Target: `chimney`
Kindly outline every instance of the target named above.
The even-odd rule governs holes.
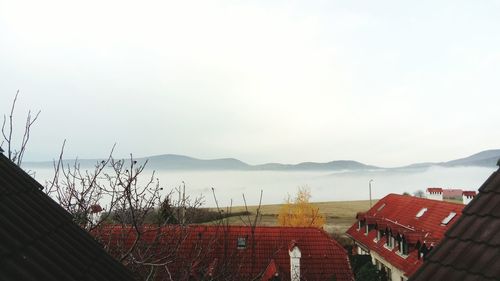
[[[290,261],[290,280],[293,281],[300,281],[300,264],[301,252],[297,245],[295,241],[292,241],[292,243],[289,249]]]
[[[464,206],[471,202],[474,197],[476,196],[476,192],[474,191],[463,191],[462,196]]]

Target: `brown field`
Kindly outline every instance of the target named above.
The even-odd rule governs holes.
[[[324,229],[331,234],[338,237],[344,237],[345,232],[355,221],[356,213],[368,210],[370,206],[369,200],[361,200],[359,201],[345,201],[323,202],[314,202],[313,205],[319,207],[320,211],[326,218],[326,222]],[[262,215],[257,225],[268,226],[272,226],[277,225],[277,216],[282,205],[280,204],[275,204],[271,205],[262,205],[260,210]],[[229,224],[240,225],[248,225],[248,219],[253,221],[257,206],[248,206],[248,210],[253,215],[238,217],[233,217],[229,218]],[[245,211],[245,206],[238,206],[236,207],[232,207],[230,211],[233,212]],[[376,204],[377,200],[372,200],[372,204]],[[224,211],[229,211],[225,207]]]

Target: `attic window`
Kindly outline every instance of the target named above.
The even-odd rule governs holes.
[[[419,218],[424,215],[424,213],[429,209],[425,208],[423,208],[416,214],[416,218]]]
[[[237,240],[237,249],[245,249],[246,247],[246,238],[244,237],[238,237]]]
[[[382,210],[385,206],[387,204],[383,203],[377,210],[377,212]]]
[[[454,212],[450,212],[450,214],[446,217],[443,219],[441,223],[444,225],[447,225],[456,215],[456,213]]]

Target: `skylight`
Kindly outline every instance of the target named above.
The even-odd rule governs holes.
[[[416,215],[417,218],[422,217],[420,216],[424,216],[422,215],[429,209],[425,208],[422,208]]]
[[[384,208],[386,204],[384,203],[376,210],[378,211],[382,210]]]
[[[244,237],[238,237],[237,240],[237,249],[245,249],[246,247],[246,238]]]
[[[444,225],[447,225],[456,215],[456,213],[454,212],[450,212],[450,214],[446,217],[443,219],[441,223]]]

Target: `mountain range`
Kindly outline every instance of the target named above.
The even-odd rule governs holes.
[[[259,170],[282,171],[323,171],[364,170],[395,169],[423,169],[434,166],[451,167],[464,166],[495,167],[500,156],[500,149],[482,151],[466,157],[445,162],[433,162],[417,163],[401,167],[387,168],[369,165],[357,161],[349,160],[337,160],[324,163],[312,162],[305,162],[294,164],[271,163],[256,165],[251,165],[237,159],[232,158],[228,158],[205,160],[181,155],[169,154],[138,158],[136,160],[140,163],[148,162],[147,167],[151,169],[176,170]],[[47,162],[25,162],[23,165],[27,167],[51,167],[54,163],[45,161]],[[83,159],[85,160],[77,160],[82,167],[93,165],[102,159]],[[71,163],[76,160],[65,160],[66,163]]]

